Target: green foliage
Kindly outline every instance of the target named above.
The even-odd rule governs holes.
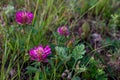
[[[83,78],[88,79],[102,80],[107,80],[107,76],[102,68],[99,66],[98,61],[96,61],[92,56],[88,65],[87,69],[83,74]]]
[[[103,42],[103,46],[105,44],[111,44],[107,47],[105,48],[112,54],[116,52],[116,50],[117,52],[120,47],[120,41],[118,40],[112,40],[108,38],[108,40],[107,38],[105,42]]]
[[[90,26],[88,22],[84,22],[82,26],[82,31],[81,38],[83,38],[83,39],[89,36],[90,30]]]
[[[85,52],[85,46],[82,44],[77,46],[73,49],[72,56],[75,60],[82,59],[84,54],[85,54],[86,50]]]
[[[57,45],[61,45],[64,46],[66,42],[68,39],[64,36],[60,36],[57,32],[53,32],[53,34],[55,38],[56,43]]]
[[[111,15],[111,18],[110,22],[111,26],[116,28],[120,27],[120,17],[119,13],[115,13]]]
[[[103,12],[109,8],[106,8],[110,6],[106,6],[109,2],[109,0],[99,0],[97,5],[96,6],[96,10],[95,8],[96,12],[96,16],[97,15],[101,12]]]
[[[12,15],[13,16],[14,11],[15,13],[14,6],[9,5],[5,8],[3,8],[3,9],[5,13],[5,16],[6,14],[9,19]]]
[[[32,66],[27,66],[26,70],[27,68],[26,74],[31,74],[36,72],[40,72],[41,71],[39,67],[40,67],[40,62],[35,62],[30,65]]]
[[[70,57],[71,59],[71,54],[68,53],[68,49],[64,47],[60,47],[56,46],[55,49],[57,53],[57,54],[61,60],[65,62],[69,61]]]

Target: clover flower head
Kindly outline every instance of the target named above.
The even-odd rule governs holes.
[[[69,35],[69,30],[67,26],[61,26],[63,27],[59,27],[57,30],[57,31],[60,35],[67,36]]]
[[[26,11],[19,11],[17,12],[16,13],[16,22],[19,24],[30,24],[32,22],[33,18],[33,13]]]
[[[48,55],[51,54],[51,49],[48,45],[44,48],[41,44],[40,46],[35,47],[29,51],[29,53],[31,60],[43,62],[46,62]]]

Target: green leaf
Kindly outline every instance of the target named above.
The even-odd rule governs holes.
[[[70,58],[71,56],[72,55],[68,54],[68,48],[64,47],[57,47],[59,46],[55,47],[55,49],[58,55],[62,61],[68,61]]]
[[[80,77],[77,76],[77,77],[72,78],[72,80],[81,80]]]
[[[38,70],[35,74],[34,79],[35,80],[39,80],[39,74]]]
[[[27,70],[26,74],[29,74],[34,73],[38,71],[39,71],[41,70],[34,67],[30,66],[29,66],[26,68]]]
[[[82,44],[77,46],[73,49],[72,55],[75,60],[77,60],[83,58],[83,54],[84,55],[86,51],[85,50],[85,46]]]
[[[82,32],[81,36],[83,39],[87,37],[88,37],[88,36],[90,32],[90,24],[88,22],[84,22],[82,26],[82,28],[83,34]]]

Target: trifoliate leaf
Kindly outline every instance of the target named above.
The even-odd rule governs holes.
[[[62,61],[68,61],[70,59],[71,55],[69,54],[68,53],[68,49],[65,47],[57,47],[59,46],[55,47],[55,49],[58,55]]]
[[[73,50],[72,54],[75,60],[83,58],[83,54],[84,55],[86,51],[85,52],[85,47],[82,43],[81,45],[76,46]]]

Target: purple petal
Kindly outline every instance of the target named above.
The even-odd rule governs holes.
[[[31,12],[23,11],[20,11],[16,12],[16,22],[19,24],[30,24],[32,22],[33,18],[33,14]]]
[[[48,55],[49,54],[51,54],[51,48],[47,45],[44,49],[44,53]]]

